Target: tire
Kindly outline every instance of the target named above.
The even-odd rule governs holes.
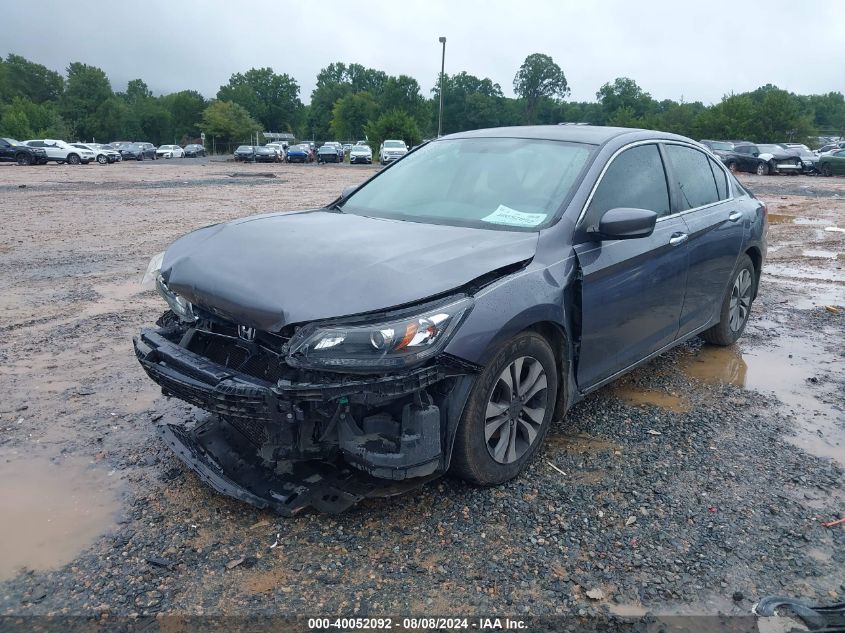
[[[108,163],[108,159],[106,155],[101,154],[97,156],[97,161],[100,165],[104,165]]]
[[[15,158],[16,164],[20,166],[28,166],[32,164],[33,160],[31,155],[24,152],[19,152]]]
[[[71,165],[78,165],[80,162],[80,156],[74,153],[72,153],[67,156],[66,162]]]
[[[764,176],[770,174],[769,166],[767,163],[759,162],[756,168],[756,174],[760,176]]]
[[[143,153],[140,153],[136,158],[137,161],[142,161],[144,160]]]
[[[829,165],[824,163],[821,167],[821,173],[822,175],[827,177],[832,176],[832,172]]]
[[[526,331],[500,345],[492,359],[480,374],[468,398],[456,436],[451,465],[452,474],[481,486],[497,485],[516,477],[536,453],[551,426],[557,396],[558,374],[555,356],[548,342],[538,333]],[[516,391],[528,395],[528,400],[513,400],[513,391],[508,383],[518,385]],[[512,377],[518,372],[517,381]],[[534,415],[526,414],[529,409]]]
[[[727,167],[731,173],[736,174],[738,170],[737,165],[735,161],[730,161],[727,163]]]
[[[742,335],[748,321],[758,281],[753,264],[748,255],[743,254],[740,258],[732,275],[720,308],[720,319],[719,323],[701,333],[701,337],[707,342],[715,345],[726,346],[734,344]]]

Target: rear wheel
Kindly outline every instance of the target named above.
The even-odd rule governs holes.
[[[756,174],[762,176],[769,174],[769,167],[767,163],[759,162],[756,169]]]
[[[467,402],[456,436],[451,469],[457,476],[480,485],[493,485],[502,483],[515,477],[536,453],[550,427],[557,397],[558,379],[557,363],[549,343],[539,334],[529,331],[520,334],[500,346],[493,359],[480,374]]]
[[[700,334],[704,340],[715,345],[726,346],[731,345],[737,341],[743,333],[749,318],[756,286],[756,273],[752,262],[748,255],[742,255],[735,269],[721,306],[719,323]]]
[[[22,152],[21,152],[16,155],[16,161],[17,165],[23,166],[27,166],[32,164],[32,155]]]

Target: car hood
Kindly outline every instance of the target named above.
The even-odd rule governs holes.
[[[533,258],[539,234],[436,225],[365,217],[322,210],[256,216],[200,229],[175,241],[166,252],[160,273],[170,289],[193,303],[240,324],[274,332],[289,324],[359,314],[406,305],[452,291],[491,271]]]

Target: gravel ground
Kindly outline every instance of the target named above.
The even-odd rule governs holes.
[[[540,457],[515,482],[483,490],[446,477],[400,498],[367,501],[338,517],[315,513],[287,520],[217,495],[179,464],[154,436],[154,421],[202,416],[202,411],[161,397],[134,360],[130,337],[163,310],[157,297],[136,287],[148,259],[176,237],[202,225],[269,210],[302,208],[329,202],[344,187],[368,177],[376,168],[347,166],[253,165],[175,160],[107,166],[0,167],[0,388],[0,506],[16,517],[0,529],[0,614],[146,615],[155,614],[493,614],[500,615],[690,613],[747,613],[753,601],[767,594],[800,596],[821,602],[841,601],[845,592],[845,526],[825,528],[820,523],[845,516],[845,416],[841,394],[845,391],[845,277],[842,272],[844,234],[824,229],[845,224],[845,180],[804,177],[742,177],[773,213],[770,257],[751,322],[739,349],[724,353],[696,342],[680,347],[590,397],[556,425]]]

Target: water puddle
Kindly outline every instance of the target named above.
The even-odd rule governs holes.
[[[661,408],[676,413],[683,413],[689,411],[690,407],[688,402],[684,397],[677,394],[644,389],[641,389],[629,384],[623,384],[611,387],[611,393],[616,397],[631,405],[638,406],[647,406]]]
[[[812,267],[801,267],[788,263],[770,262],[765,265],[764,274],[776,277],[790,279],[803,279],[827,281],[841,281],[845,276],[842,271],[834,269],[823,269]]]
[[[796,217],[791,215],[772,213],[768,213],[768,222],[771,224],[791,224],[795,221]]]
[[[801,251],[803,257],[812,258],[837,259],[837,253],[830,251],[818,249],[810,249]]]
[[[788,438],[791,442],[812,454],[833,459],[845,466],[845,416],[834,380],[845,372],[845,361],[827,351],[822,344],[806,337],[782,338],[777,343],[765,348],[757,347],[747,351],[740,345],[729,347],[704,346],[695,353],[691,353],[682,359],[681,368],[688,376],[706,382],[732,384],[747,389],[774,394],[795,417],[797,423],[796,436]]]
[[[119,507],[118,500],[119,482],[100,468],[92,467],[88,460],[80,458],[55,460],[42,456],[4,454],[0,463],[0,505],[4,517],[0,524],[0,581],[12,578],[21,568],[34,569],[55,569],[71,561],[84,549],[94,543],[97,537],[114,527],[114,517]]]

